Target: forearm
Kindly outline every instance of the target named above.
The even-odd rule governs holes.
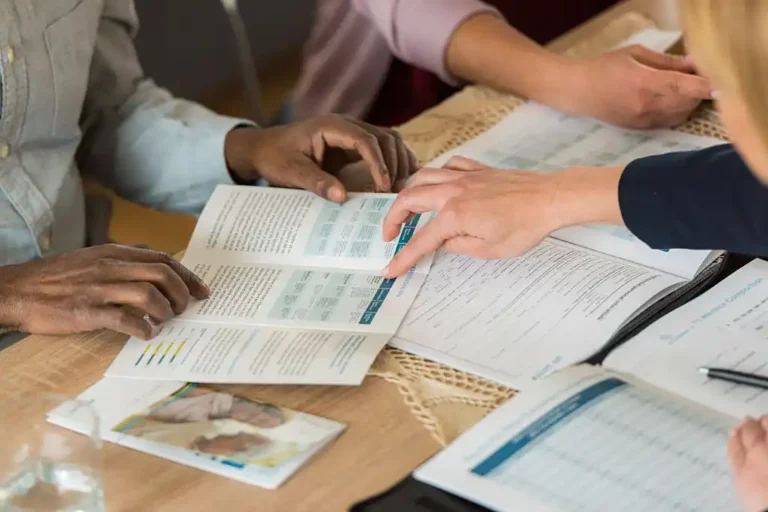
[[[624,221],[620,207],[618,190],[619,184],[624,168],[619,166],[616,167],[574,167],[554,176],[556,192],[553,196],[554,207],[551,214],[554,218],[550,221],[554,229],[583,224],[603,224],[623,226]]]
[[[197,104],[174,97],[145,77],[136,54],[132,38],[138,23],[128,1],[106,0],[105,13],[99,26],[99,32],[90,70],[88,89],[81,122],[83,137],[77,156],[80,168],[130,200],[161,209],[194,213],[200,210],[217,184],[231,182],[224,155],[224,144],[227,132],[244,121],[219,116]]]
[[[448,70],[452,75],[466,82],[482,84],[504,92],[516,94],[557,107],[559,94],[564,83],[571,87],[578,86],[573,81],[581,78],[577,76],[577,67],[572,59],[554,53],[542,47],[508,24],[502,17],[486,14],[479,14],[465,21],[453,34],[446,51],[446,59]]]
[[[244,121],[219,116],[194,103],[175,98],[149,81],[143,81],[134,92],[118,109],[99,115],[89,129],[78,155],[79,162],[83,171],[95,177],[127,199],[162,210],[195,213],[200,211],[217,184],[232,183],[225,160],[225,140],[229,132]]]

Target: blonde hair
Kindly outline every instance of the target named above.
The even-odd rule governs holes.
[[[681,0],[687,49],[695,56],[697,64],[707,74],[713,77],[733,94],[738,95],[744,104],[765,147],[768,148],[768,0]]]

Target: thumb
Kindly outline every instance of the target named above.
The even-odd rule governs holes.
[[[641,45],[634,45],[628,48],[629,54],[636,60],[642,64],[660,70],[664,70],[675,71],[690,74],[696,73],[696,69],[692,60],[681,56],[664,53],[660,53]]]
[[[343,203],[346,198],[346,189],[340,180],[334,176],[324,171],[313,161],[310,158],[302,156],[291,161],[289,165],[289,169],[283,173],[279,184],[285,186],[302,189],[310,191],[323,198],[338,203]]]
[[[488,169],[488,166],[478,161],[457,155],[450,158],[443,166],[444,169],[448,169],[468,172]]]

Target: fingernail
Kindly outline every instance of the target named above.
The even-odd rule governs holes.
[[[690,55],[685,55],[684,54],[683,59],[686,63],[693,64],[695,63],[693,57]]]
[[[712,89],[710,93],[710,97],[714,100],[718,99],[719,95],[719,91],[715,89]]]
[[[334,202],[340,203],[344,201],[344,192],[337,187],[331,186],[333,187],[329,187],[327,195],[328,199]]]
[[[382,276],[389,278],[390,269],[390,265],[387,265],[381,272]]]
[[[211,290],[209,286],[205,283],[201,281],[201,285],[203,292],[206,296],[210,296],[211,292]]]

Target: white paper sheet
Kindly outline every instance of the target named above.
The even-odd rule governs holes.
[[[404,226],[398,239],[385,244],[382,234],[383,219],[395,198],[396,194],[350,193],[347,201],[340,205],[323,199],[306,191],[259,187],[227,186],[221,185],[216,188],[199,220],[183,261],[220,261],[232,264],[270,264],[306,267],[331,267],[337,269],[370,271],[378,274],[387,266],[395,252],[407,242],[416,230],[427,222],[428,215],[420,215]],[[425,274],[430,267],[427,259],[416,269]]]
[[[359,385],[378,354],[390,338],[389,334],[379,334],[292,329],[238,325],[213,325],[175,320],[164,324],[156,337],[149,341],[131,339],[106,372],[106,376],[117,377],[214,383]]]
[[[557,512],[593,510],[649,511],[674,510],[687,512],[741,510],[734,491],[726,451],[728,432],[736,420],[643,386],[633,385],[623,378],[591,368],[575,367],[550,377],[510,401],[464,434],[415,473],[417,479],[497,511]]]
[[[629,130],[613,127],[592,119],[569,116],[539,104],[526,103],[485,133],[433,161],[429,166],[440,167],[452,156],[459,155],[474,159],[495,167],[550,172],[557,172],[573,166],[610,166],[625,165],[637,158],[676,151],[694,150],[724,143],[717,139],[691,135],[669,130]],[[676,250],[653,250],[623,227],[600,225],[586,225],[566,228],[553,233],[553,237],[683,277],[691,280],[710,255],[709,251]]]
[[[433,268],[391,344],[395,347],[523,390],[535,380],[564,367],[581,361],[598,351],[622,324],[646,303],[679,285],[682,279],[557,240],[547,240],[525,255],[511,260],[484,261],[445,253],[437,253]]]
[[[617,48],[626,47],[634,44],[638,44],[659,52],[665,52],[674,46],[683,36],[682,31],[676,30],[662,30],[654,27],[650,27],[633,35],[617,46]]]
[[[425,274],[413,272],[396,279],[385,279],[379,275],[360,271],[344,271],[326,268],[304,268],[273,265],[263,265],[184,261],[211,289],[211,296],[206,300],[193,303],[179,318],[183,320],[213,323],[237,323],[250,325],[364,332],[393,334],[402,320],[425,278]]]
[[[612,352],[603,364],[615,370],[636,375],[643,380],[672,391],[685,397],[737,417],[749,415],[759,416],[768,412],[768,392],[761,389],[727,383],[709,379],[697,370],[701,367],[721,367],[768,376],[768,262],[755,260],[695,300],[670,313]]]

